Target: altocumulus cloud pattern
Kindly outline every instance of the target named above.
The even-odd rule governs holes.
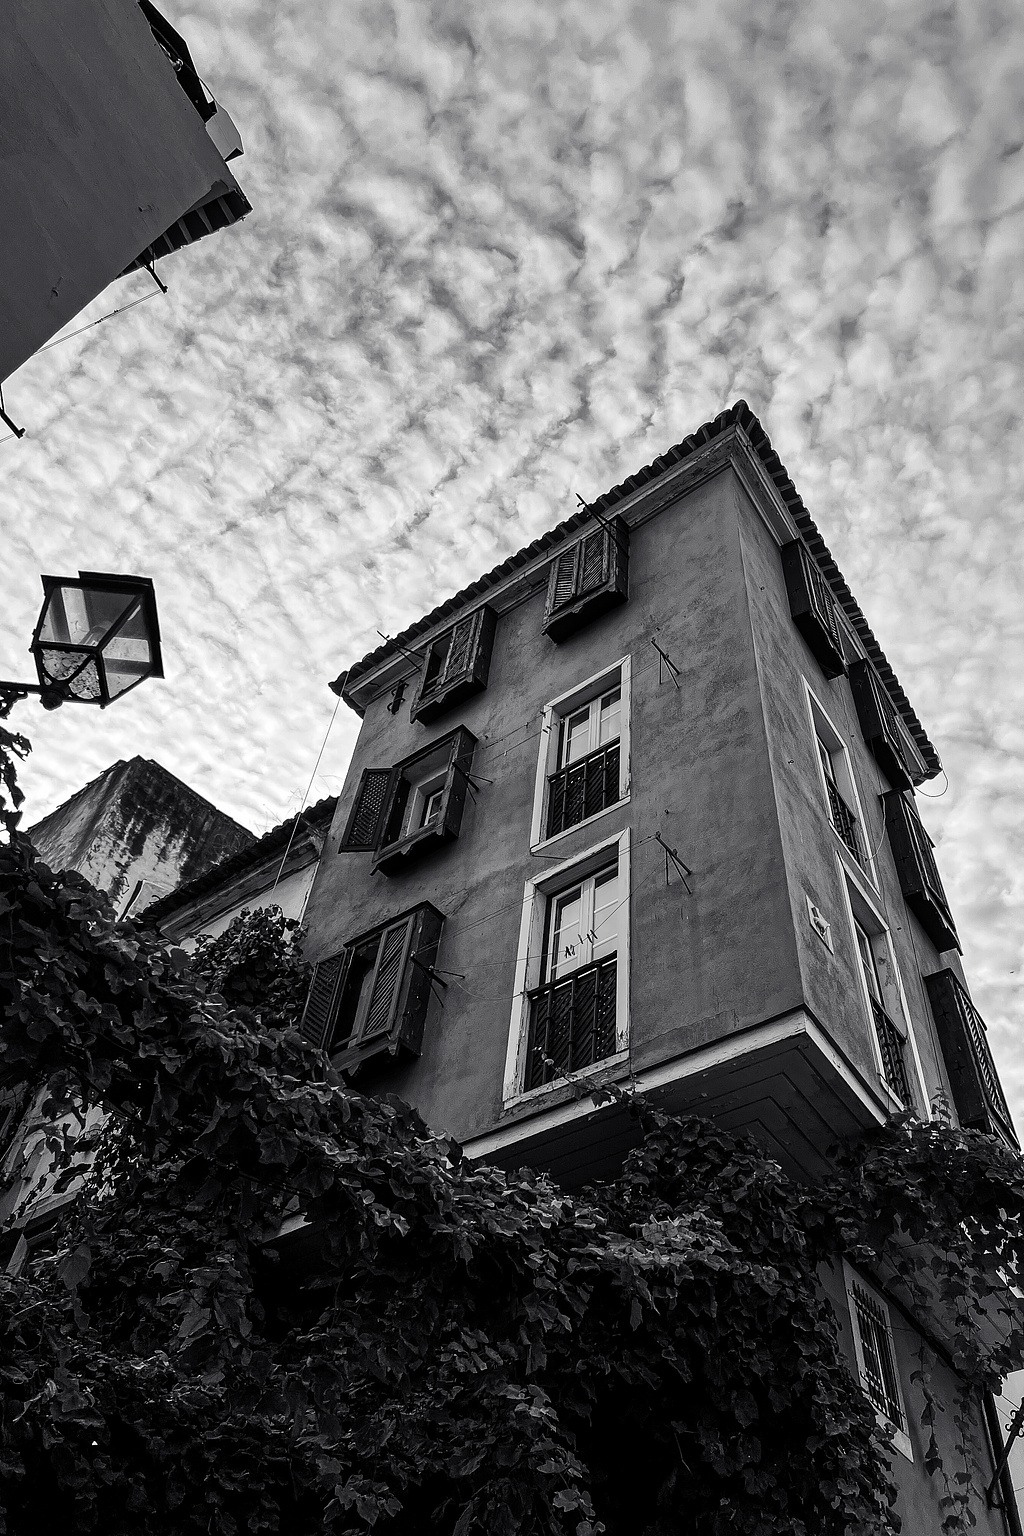
[[[325,680],[420,613],[658,453],[741,394],[762,418],[945,760],[950,788],[924,807],[963,929],[974,987],[1019,1106],[1024,1100],[1024,1059],[1010,1021],[1020,1016],[1024,902],[1021,387],[1024,364],[1024,15],[995,0],[936,6],[897,0],[643,0],[473,0],[164,0],[247,143],[237,172],[256,210],[248,222],[162,264],[172,291],[31,360],[8,385],[7,403],[30,436],[0,445],[5,573],[0,652],[8,676],[28,639],[42,570],[127,569],[153,576],[160,597],[169,675],[108,712],[21,713],[35,741],[28,816],[37,817],[118,756],[151,755],[258,831],[297,807],[334,705]],[[356,722],[339,716],[313,794],[339,788]],[[144,293],[150,280],[139,273],[107,292],[77,324]]]

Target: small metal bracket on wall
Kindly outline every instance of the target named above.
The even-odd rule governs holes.
[[[676,689],[680,691],[680,685],[678,681],[680,670],[671,658],[662,648],[652,636],[651,643],[659,657],[659,685],[663,683],[665,670],[667,667],[668,674]]]
[[[677,851],[669,846],[662,838],[660,832],[656,832],[653,836],[665,852],[665,872],[666,886],[669,886],[669,867],[670,861],[675,868],[688,894],[693,894],[688,877],[692,876],[693,872],[681,858]]]
[[[398,682],[393,692],[392,697],[387,707],[388,711],[391,715],[396,715],[399,711],[404,699],[406,688],[406,681],[403,679]]]
[[[25,429],[18,427],[6,411],[3,396],[2,385],[0,385],[0,417],[16,438],[20,439],[24,437],[25,433]]]

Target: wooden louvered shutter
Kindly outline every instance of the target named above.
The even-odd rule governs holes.
[[[576,573],[578,546],[559,556],[555,564],[555,572],[548,604],[553,610],[571,601],[576,594]]]
[[[581,541],[579,559],[579,577],[577,587],[577,595],[584,595],[602,584],[606,578],[608,546],[611,534],[605,529],[587,536]]]
[[[485,605],[455,624],[449,634],[443,665],[436,674],[431,675],[430,658],[445,641],[443,635],[432,646],[411,711],[412,718],[427,723],[486,687],[497,619],[492,608]]]
[[[394,1025],[400,989],[407,962],[409,939],[413,919],[407,918],[387,928],[381,936],[371,993],[364,1018],[355,1044],[390,1031]]]
[[[474,634],[477,627],[474,615],[457,623],[452,633],[441,681],[442,685],[468,671],[471,667],[474,644]]]
[[[326,1049],[334,1022],[340,983],[347,955],[343,952],[315,964],[299,1030],[309,1042],[319,1049]]]
[[[628,596],[628,551],[629,529],[620,517],[584,535],[576,544],[556,557],[551,563],[543,629],[556,644],[584,625],[626,600]]]
[[[345,831],[340,844],[341,851],[374,851],[379,844],[395,781],[394,770],[385,768],[364,769]]]
[[[852,664],[849,669],[850,684],[864,740],[895,789],[911,788],[913,780],[892,702],[869,660],[864,659]]]
[[[827,678],[840,676],[846,669],[840,626],[834,599],[822,572],[802,540],[797,539],[783,546],[780,552],[791,617]]]
[[[887,833],[901,888],[909,906],[939,952],[960,947],[955,927],[935,861],[930,838],[913,805],[900,790],[892,790],[882,795]]]

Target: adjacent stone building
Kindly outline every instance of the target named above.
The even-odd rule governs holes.
[[[742,402],[349,668],[334,686],[364,721],[307,907],[308,955],[316,967],[303,1028],[360,1087],[398,1092],[475,1157],[543,1166],[570,1184],[612,1172],[635,1131],[623,1107],[590,1094],[606,1080],[630,1086],[671,1110],[695,1111],[756,1138],[797,1178],[823,1173],[836,1138],[945,1099],[962,1122],[1016,1145],[1016,1136],[960,962],[959,940],[913,790],[940,771],[939,757],[759,422]],[[853,1369],[892,1431],[906,1536],[932,1536],[941,1523],[937,1489],[925,1471],[915,1353],[938,1322],[915,1318],[895,1274],[847,1266],[825,1277]],[[978,1529],[1020,1532],[1006,1478]],[[976,1404],[979,1439],[998,1435],[991,1403]],[[958,1379],[940,1367],[934,1383],[951,1405]],[[952,1435],[949,1412],[936,1433]]]
[[[137,915],[151,902],[185,881],[190,881],[256,841],[255,836],[155,761],[138,758],[118,761],[47,816],[26,830],[41,858],[54,870],[74,869],[111,898],[119,916]]]
[[[7,231],[0,247],[0,383],[117,278],[236,222],[252,210],[227,164],[242,153],[241,140],[229,116],[201,80],[185,40],[149,0],[75,0],[75,4],[12,0],[6,6],[0,86],[4,117],[4,151],[0,159],[0,201]]]

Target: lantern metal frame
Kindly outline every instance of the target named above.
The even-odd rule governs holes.
[[[0,681],[0,718],[4,718],[18,700],[37,693],[44,708],[55,709],[67,701],[98,705],[104,708],[150,677],[163,677],[160,635],[153,582],[148,578],[101,572],[79,571],[77,578],[42,575],[44,599],[29,648],[35,660],[39,683]],[[57,589],[123,595],[127,600],[123,610],[94,641],[62,641],[42,637]],[[150,654],[149,665],[134,681],[112,693],[107,676],[105,650],[127,623],[140,615]],[[44,653],[62,653],[82,659],[67,677],[56,679],[47,670]],[[71,686],[90,664],[94,666],[98,692],[92,697],[82,697],[74,692]]]

